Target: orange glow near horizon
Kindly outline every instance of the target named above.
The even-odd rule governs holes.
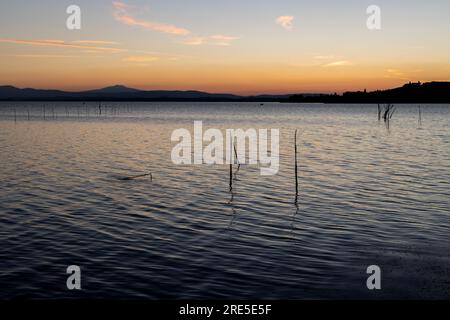
[[[429,65],[425,71],[407,65],[400,68],[367,65],[337,66],[330,67],[301,65],[267,64],[262,68],[260,64],[204,64],[197,62],[186,63],[182,61],[162,62],[155,58],[147,57],[127,59],[114,59],[110,61],[94,61],[102,59],[90,57],[93,61],[87,64],[76,57],[42,56],[27,55],[19,58],[16,65],[2,66],[2,73],[0,77],[0,83],[13,85],[19,87],[30,87],[42,89],[57,89],[71,91],[89,90],[118,84],[145,90],[191,90],[243,94],[279,94],[303,92],[308,93],[322,92],[327,93],[361,90],[370,90],[385,89],[400,86],[409,81],[448,81],[445,70],[440,65]]]

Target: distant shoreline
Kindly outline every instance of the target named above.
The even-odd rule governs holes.
[[[43,90],[28,88],[22,89],[11,86],[0,86],[0,101],[71,102],[176,102],[243,102],[264,103],[268,102],[291,103],[312,103],[333,104],[346,103],[344,104],[363,103],[371,104],[384,103],[427,103],[431,104],[450,103],[450,82],[428,82],[423,84],[419,83],[408,83],[401,87],[386,90],[346,92],[341,95],[335,94],[306,93],[299,94],[242,96],[223,93],[212,93],[197,91],[176,91],[159,90],[147,91],[120,86],[116,86],[95,90],[76,92],[68,92],[57,90]]]
[[[370,105],[385,104],[385,102],[301,102],[279,101],[253,101],[229,100],[225,101],[217,100],[152,100],[85,100],[1,100],[0,98],[0,103],[15,102],[13,103],[28,102],[36,102],[49,103],[64,102],[71,103],[69,102],[78,103],[113,103],[117,102],[126,103],[136,103],[155,102],[168,103],[172,102],[176,103],[180,103],[184,102],[189,103],[275,103],[287,105],[299,105],[297,106],[306,105],[340,105],[344,104],[349,105]],[[450,101],[444,102],[433,102],[414,101],[410,102],[392,102],[399,105],[420,104],[428,104],[433,105],[446,104],[450,104]]]

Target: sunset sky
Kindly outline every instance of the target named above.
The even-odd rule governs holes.
[[[450,81],[450,0],[413,1],[359,0],[350,1],[250,0],[100,0],[96,1],[78,0],[65,1],[57,0],[28,1],[16,0],[0,2],[0,85],[71,90],[91,89],[118,84],[144,89],[174,89],[245,94],[309,92],[341,92],[346,90],[381,89],[397,86],[409,81]],[[381,8],[382,29],[376,31],[366,28],[366,8],[373,3]],[[81,30],[67,30],[66,25],[66,9],[71,3],[81,7]]]

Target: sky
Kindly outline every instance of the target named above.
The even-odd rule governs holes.
[[[10,1],[0,0],[0,85],[76,91],[119,84],[142,89],[193,90],[242,94],[274,94],[306,92],[340,93],[349,90],[372,90],[396,87],[410,81],[450,81],[450,0],[374,0],[312,1],[290,0],[80,0],[43,0],[39,1],[19,0]],[[65,24],[69,15],[65,11],[72,4],[81,8],[81,30],[69,30]],[[380,7],[381,30],[369,30],[366,24],[369,15],[366,11],[371,4]]]

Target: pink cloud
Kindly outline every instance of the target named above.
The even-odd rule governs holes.
[[[345,60],[341,61],[337,61],[333,62],[323,65],[323,67],[332,67],[349,66],[353,64],[349,61]]]
[[[200,45],[207,44],[219,46],[227,46],[231,45],[232,41],[239,39],[239,37],[225,35],[217,34],[215,35],[203,37],[192,37],[188,38],[182,42],[183,44],[190,45]]]
[[[31,40],[9,39],[0,39],[0,43],[6,43],[26,45],[46,47],[70,48],[75,49],[80,49],[98,52],[104,52],[115,53],[127,51],[119,48],[106,47],[102,46],[84,45],[82,40],[76,41],[54,40]],[[85,43],[99,43],[100,41],[87,40],[89,41]]]
[[[293,23],[294,17],[292,16],[280,16],[276,19],[276,23],[283,27],[285,29],[291,31],[293,27]]]
[[[169,24],[138,19],[134,18],[129,12],[130,7],[126,4],[118,1],[114,1],[113,4],[115,10],[113,15],[116,20],[126,25],[139,27],[150,30],[176,35],[186,35],[190,34],[190,31],[184,28],[182,28]]]

